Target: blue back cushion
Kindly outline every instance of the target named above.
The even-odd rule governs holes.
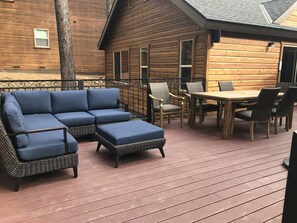
[[[18,108],[21,112],[21,108],[15,97],[11,94],[7,92],[3,92],[1,95],[1,99],[3,104],[7,102],[11,102],[15,104],[17,106],[17,110]]]
[[[52,104],[52,109],[54,114],[59,113],[70,112],[87,111],[88,109],[87,95],[87,91],[85,90],[73,90],[71,91],[59,91],[51,92]]]
[[[3,106],[3,114],[4,122],[7,128],[8,132],[12,133],[16,133],[24,131],[26,131],[26,128],[24,122],[24,117],[20,109],[19,110],[15,103],[11,102],[10,102],[6,100],[6,101]],[[15,146],[20,148],[28,145],[28,138],[26,134],[23,134],[15,136],[14,140]]]
[[[121,91],[117,88],[110,88],[108,89],[89,89],[88,92],[88,98],[89,110],[103,109],[112,108],[119,108],[120,92]]]
[[[16,91],[12,92],[12,94],[17,100],[21,108],[23,114],[45,113],[52,113],[51,101],[50,92],[46,90],[38,90],[34,91]]]

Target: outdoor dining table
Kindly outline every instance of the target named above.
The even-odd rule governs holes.
[[[231,134],[231,128],[233,116],[233,107],[234,103],[244,102],[249,101],[255,101],[257,98],[260,92],[259,90],[243,90],[239,91],[230,91],[208,92],[194,92],[191,94],[190,113],[190,118],[189,122],[190,128],[195,128],[195,122],[196,116],[195,112],[196,108],[196,100],[200,100],[200,104],[204,100],[214,100],[224,104],[224,108],[223,131],[223,139],[229,139]],[[199,118],[199,122],[201,125],[202,115],[202,108],[200,105]]]

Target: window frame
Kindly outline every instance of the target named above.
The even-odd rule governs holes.
[[[34,48],[41,49],[49,49],[50,47],[50,34],[49,29],[43,28],[35,28],[33,29],[34,41]],[[48,38],[37,38],[36,35],[36,31],[47,31],[47,34]],[[38,39],[47,40],[48,44],[47,46],[39,46],[36,44],[36,40]]]
[[[179,79],[182,79],[182,69],[185,68],[191,68],[191,72],[190,77],[191,79],[193,75],[193,71],[194,65],[193,67],[194,55],[194,44],[195,42],[193,38],[189,38],[191,39],[186,39],[180,40],[179,53]],[[192,45],[191,56],[191,64],[189,65],[184,65],[180,64],[182,63],[182,52],[183,42],[189,42],[187,41],[191,41]],[[180,83],[180,85],[179,84],[181,90],[182,88]]]
[[[143,46],[145,47],[140,47],[140,61],[139,66],[140,64],[139,68],[140,66],[140,73],[139,73],[140,75],[139,76],[142,81],[143,78],[142,69],[147,69],[147,77],[146,77],[148,80],[149,76],[149,46]],[[141,50],[146,49],[147,53],[147,63],[146,67],[145,65],[142,65],[142,53],[143,51]],[[142,84],[144,84],[143,81]]]
[[[128,54],[130,54],[128,49],[124,50],[113,51],[113,77],[115,81],[122,81],[123,77],[123,63],[122,56],[123,52],[127,52],[127,57],[128,55],[127,61],[128,65],[127,69],[128,78],[130,77],[129,60],[130,55]],[[119,65],[120,69],[119,79],[116,78],[116,75],[115,70],[116,72],[115,65],[115,54],[118,53],[120,54],[119,64],[120,63]]]

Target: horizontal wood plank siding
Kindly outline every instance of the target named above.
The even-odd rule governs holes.
[[[218,91],[218,81],[232,81],[236,90],[251,89],[259,89],[263,87],[272,87],[276,85],[278,74],[278,67],[280,59],[280,54],[281,46],[280,42],[275,42],[274,47],[268,47],[268,40],[255,40],[250,38],[232,35],[229,34],[225,35],[223,33],[220,43],[214,43],[209,52],[208,74],[207,79],[208,91]]]
[[[129,69],[131,78],[140,78],[140,67],[139,60],[141,47],[149,46],[150,56],[149,54],[150,62],[149,67],[150,77],[171,78],[179,76],[179,45],[181,40],[194,39],[196,43],[195,50],[195,55],[193,67],[193,76],[205,76],[205,53],[206,49],[204,44],[206,36],[206,32],[198,27],[190,18],[169,1],[161,0],[151,0],[147,1],[139,0],[135,0],[133,8],[128,9],[126,0],[119,3],[121,9],[115,16],[115,23],[110,34],[110,39],[106,47],[106,67],[107,77],[113,78],[113,59],[112,52],[123,50],[129,48],[130,56],[130,60]]]
[[[0,65],[0,69],[12,69],[17,68],[23,70],[37,70],[42,69],[55,70],[59,70],[60,66],[57,35],[54,1],[50,0],[39,1],[19,0],[12,3],[4,2],[0,2],[0,46],[1,50]],[[98,1],[94,0],[85,1],[79,0],[69,0],[70,13],[73,38],[74,50],[76,69],[79,72],[104,72],[104,52],[97,50],[97,42],[106,20],[105,0]],[[38,49],[34,48],[34,39],[33,28],[44,28],[49,30],[50,45],[50,49]]]
[[[294,12],[293,12],[291,16],[290,16],[281,23],[281,25],[295,27],[297,27],[297,10]]]

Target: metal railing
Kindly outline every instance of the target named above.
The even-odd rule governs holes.
[[[177,95],[181,95],[185,87],[185,82],[189,82],[200,81],[205,82],[205,78],[188,78],[187,80],[183,80],[179,78],[157,78],[153,79],[121,79],[121,81],[117,81],[114,79],[95,79],[73,80],[0,80],[0,92],[6,91],[10,92],[24,90],[22,91],[41,90],[59,91],[64,90],[82,90],[86,89],[107,88],[119,88],[121,96],[121,101],[129,105],[129,109],[131,113],[133,118],[138,118],[146,120],[150,122],[151,120],[151,102],[148,96],[150,92],[147,86],[149,86],[148,83],[155,82],[167,82],[169,88],[171,92]]]

